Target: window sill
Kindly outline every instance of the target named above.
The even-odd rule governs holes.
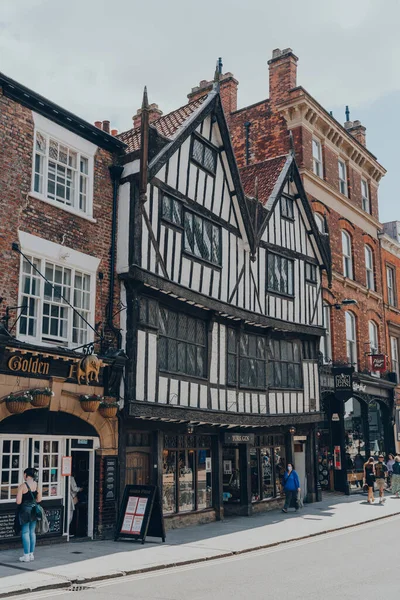
[[[294,301],[295,298],[294,295],[288,294],[274,290],[267,288],[267,294],[269,294],[280,297],[289,299],[290,300]]]
[[[304,393],[304,388],[297,388],[279,387],[269,387],[268,390],[268,392],[272,392],[270,391],[277,392],[300,392]]]
[[[28,344],[42,348],[47,348],[55,350],[53,351],[62,350],[67,350],[74,351],[78,353],[83,353],[83,349],[75,350],[76,345],[71,342],[64,344],[56,342],[53,343],[46,341],[39,340],[35,338],[30,338],[27,336],[20,335],[16,335],[16,339],[20,342]],[[93,340],[86,343],[88,344],[94,343]]]
[[[54,207],[58,208],[68,213],[86,220],[93,223],[97,223],[97,220],[92,217],[67,206],[48,199],[40,194],[33,192],[29,192],[29,197],[39,200]]]
[[[163,514],[164,519],[168,519],[176,517],[190,515],[197,514],[201,514],[209,512],[214,512],[215,508],[211,507],[207,507],[209,508],[195,510],[183,511],[168,513],[164,513],[164,516]]]
[[[191,253],[185,249],[182,249],[182,254],[188,258],[188,259],[193,260],[200,263],[200,264],[204,264],[204,265],[215,269],[222,270],[222,265],[220,264],[214,263],[206,259],[197,256]]]
[[[159,368],[159,375],[162,376],[179,379],[183,381],[198,381],[202,383],[208,382],[208,377],[203,377],[195,375],[189,375],[184,373],[178,372],[172,372]]]

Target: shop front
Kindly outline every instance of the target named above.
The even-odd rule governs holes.
[[[393,416],[393,392],[395,385],[392,381],[364,374],[352,374],[351,389],[344,394],[333,388],[334,381],[324,377],[325,389],[322,395],[325,412],[325,420],[318,432],[318,461],[319,479],[322,489],[340,491],[347,493],[361,491],[363,484],[363,465],[370,456],[378,457],[381,452],[385,456],[394,451]]]
[[[105,382],[111,373],[112,361],[103,360],[92,354],[89,358],[65,352],[56,354],[49,350],[45,352],[20,346],[8,345],[0,348],[0,460],[2,469],[0,483],[0,541],[7,544],[16,541],[13,530],[16,494],[26,468],[33,467],[37,470],[38,483],[42,490],[43,500],[42,505],[49,519],[50,531],[43,537],[49,539],[64,536],[67,540],[72,536],[83,538],[95,538],[113,535],[116,515],[117,485],[118,419],[98,408],[100,398],[106,401],[107,386]],[[84,402],[84,398],[95,399],[93,405]],[[24,407],[17,407],[24,397]],[[43,402],[37,401],[38,395]]]
[[[125,472],[125,484],[136,483],[152,483],[159,486],[166,529],[223,519],[226,516],[242,515],[246,516],[279,507],[285,501],[281,483],[287,462],[292,462],[299,473],[304,501],[314,501],[316,497],[316,465],[315,424],[302,424],[297,427],[287,426],[267,429],[258,427],[236,428],[187,422],[171,423],[135,419],[130,430],[126,431]]]

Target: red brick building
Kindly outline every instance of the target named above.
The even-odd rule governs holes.
[[[398,385],[400,382],[400,368],[399,364],[400,340],[400,311],[399,307],[400,291],[400,281],[399,277],[400,269],[400,240],[399,236],[400,224],[397,220],[396,222],[384,223],[384,235],[380,237],[381,243],[381,253],[383,284],[383,297],[385,309],[385,320],[386,344],[388,356],[390,363],[390,370],[396,373]],[[400,429],[400,385],[396,386],[396,427],[395,431],[396,443],[396,451],[400,452],[400,439],[399,435]]]
[[[332,281],[324,280],[322,287],[327,334],[321,348],[324,361],[322,387],[325,403],[326,421],[321,434],[321,460],[332,465],[334,448],[339,459],[334,474],[321,477],[323,485],[345,491],[359,486],[361,464],[368,455],[393,449],[392,417],[394,384],[392,374],[371,373],[371,354],[387,354],[379,238],[378,187],[385,170],[366,146],[366,128],[358,121],[341,124],[310,94],[297,83],[297,58],[290,48],[283,50],[275,50],[269,63],[269,97],[244,108],[237,109],[237,81],[231,73],[221,74],[221,95],[246,193],[254,195],[254,189],[246,188],[247,182],[254,188],[254,175],[259,177],[259,199],[265,202],[262,189],[268,189],[268,177],[282,156],[294,151],[306,192],[313,205],[315,217],[322,236],[329,236],[332,261]],[[348,393],[344,401],[334,395],[332,366],[354,366],[353,393]],[[193,99],[203,94],[211,86],[210,82],[201,82],[187,97]]]
[[[119,291],[114,272],[117,186],[122,169],[115,161],[125,145],[109,133],[109,121],[93,126],[0,73],[0,202],[2,209],[0,227],[0,458],[2,466],[0,493],[1,541],[12,538],[16,495],[25,467],[36,467],[43,494],[43,505],[51,522],[49,536],[70,535],[92,536],[106,535],[115,522],[118,428],[116,416],[108,418],[115,409],[98,407],[99,402],[81,402],[83,396],[98,396],[109,401],[119,399],[118,363],[124,359],[111,351],[120,347],[119,322],[113,315],[118,311]],[[69,499],[72,480],[66,456],[72,457],[72,472],[79,487],[83,488],[77,504]],[[104,469],[108,472],[109,487],[104,484]]]

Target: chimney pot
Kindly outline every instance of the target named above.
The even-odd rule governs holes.
[[[107,133],[110,133],[110,121],[106,120],[104,122],[103,120],[102,127],[103,131]]]
[[[111,131],[111,135],[113,136],[117,136],[118,134],[118,129],[112,129]]]
[[[95,121],[94,124],[96,128],[102,129],[102,121]]]
[[[270,102],[274,104],[278,104],[288,99],[288,92],[297,86],[297,65],[298,59],[294,54],[291,48],[285,48],[283,51],[278,48],[272,51],[272,58],[268,61],[269,69],[269,92]]]

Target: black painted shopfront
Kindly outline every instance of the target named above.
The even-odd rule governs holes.
[[[395,449],[394,431],[393,427],[394,421],[393,403],[395,383],[388,378],[380,378],[361,373],[355,373],[352,377],[352,390],[343,395],[334,390],[332,373],[327,369],[321,380],[323,386],[322,395],[325,418],[317,434],[318,444],[318,469],[319,481],[322,489],[342,491],[347,494],[354,492],[361,491],[363,483],[363,465],[370,456],[377,457],[381,452],[386,456]]]
[[[121,449],[120,463],[125,473],[120,484],[147,483],[158,485],[161,493],[162,507],[167,529],[187,524],[218,520],[231,515],[248,515],[279,506],[283,499],[281,481],[287,462],[303,461],[304,478],[302,488],[306,500],[314,501],[317,495],[316,450],[316,436],[317,424],[300,424],[296,428],[286,425],[274,428],[244,428],[202,424],[185,421],[172,423],[161,420],[131,419],[125,423],[125,449]]]

